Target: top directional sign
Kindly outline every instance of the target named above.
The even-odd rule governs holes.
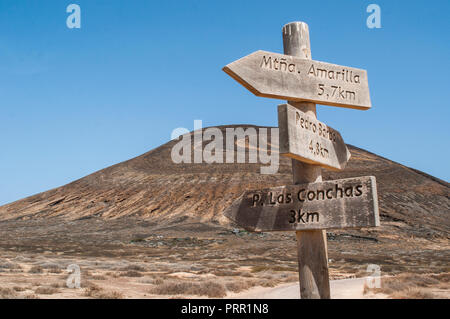
[[[371,108],[371,104],[368,85],[367,72],[364,70],[311,60],[302,59],[297,57],[263,51],[257,51],[225,66],[223,70],[253,93],[258,96],[295,101],[307,101],[320,104],[365,110]]]

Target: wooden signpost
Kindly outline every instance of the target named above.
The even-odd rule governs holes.
[[[246,192],[223,213],[240,226],[251,231],[295,231],[297,241],[300,290],[301,298],[330,298],[330,292],[326,235],[325,229],[372,227],[379,226],[378,200],[375,177],[360,177],[322,182],[321,167],[336,170],[342,170],[350,158],[350,154],[339,132],[316,119],[316,103],[365,110],[371,107],[366,71],[312,60],[311,56],[308,25],[302,22],[292,22],[283,27],[284,55],[262,51],[253,53],[224,67],[224,71],[256,95],[271,98],[288,99],[287,104],[278,105],[278,119],[280,134],[280,154],[292,158],[293,178],[293,185]]]

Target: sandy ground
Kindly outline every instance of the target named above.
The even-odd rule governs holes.
[[[54,219],[42,221],[22,221],[0,222],[0,298],[207,298],[299,298],[297,249],[294,235],[289,233],[270,233],[256,234],[225,228],[219,225],[196,222],[178,224],[152,230],[149,222],[135,219],[124,219],[108,221],[97,219],[69,221]],[[448,298],[450,290],[449,247],[448,240],[437,238],[430,240],[416,237],[406,240],[373,233],[363,237],[355,233],[329,233],[328,240],[329,266],[332,298],[379,298],[384,296],[363,293],[365,279],[370,274],[368,265],[379,265],[382,276],[404,276],[388,292],[384,287],[377,292],[391,293],[401,290],[407,298],[430,298],[434,296]],[[81,289],[68,288],[66,282],[69,276],[68,265],[79,265]]]
[[[244,292],[230,295],[228,298],[255,299],[300,299],[299,283],[287,283],[289,284],[284,284],[271,288],[256,287]],[[385,298],[388,297],[382,294],[372,295],[364,295],[363,292],[366,278],[351,278],[353,279],[334,280],[330,282],[331,298],[334,299],[361,299]]]

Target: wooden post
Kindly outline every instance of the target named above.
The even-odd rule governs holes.
[[[299,274],[300,294],[302,299],[330,299],[330,293],[326,231],[322,230],[311,230],[309,231],[296,231],[296,235],[298,251]],[[303,22],[293,22],[283,26],[283,36],[284,54],[295,56],[311,60],[311,54],[308,25]],[[307,164],[293,159],[292,162],[294,184],[321,182],[322,180],[321,168],[316,165]],[[289,104],[308,114],[310,116],[316,118],[316,104],[308,102],[294,102],[288,101]]]

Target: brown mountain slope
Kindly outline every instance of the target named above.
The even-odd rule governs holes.
[[[291,160],[284,157],[280,158],[280,167],[278,173],[273,175],[261,175],[259,164],[174,164],[170,157],[172,146],[178,141],[171,141],[138,157],[104,169],[64,186],[17,201],[0,207],[0,221],[21,221],[60,217],[67,220],[75,220],[97,217],[104,219],[115,219],[121,217],[132,217],[154,221],[160,225],[170,224],[192,218],[206,222],[210,221],[225,225],[229,222],[222,216],[222,211],[245,190],[287,184],[291,183]],[[349,146],[352,157],[346,169],[341,172],[323,171],[324,180],[369,175],[375,175],[377,180],[382,227],[378,231],[402,237],[417,236],[427,238],[448,238],[450,227],[449,215],[450,209],[450,192],[448,183],[353,146]],[[236,126],[223,126],[219,128],[224,132],[226,128]]]

